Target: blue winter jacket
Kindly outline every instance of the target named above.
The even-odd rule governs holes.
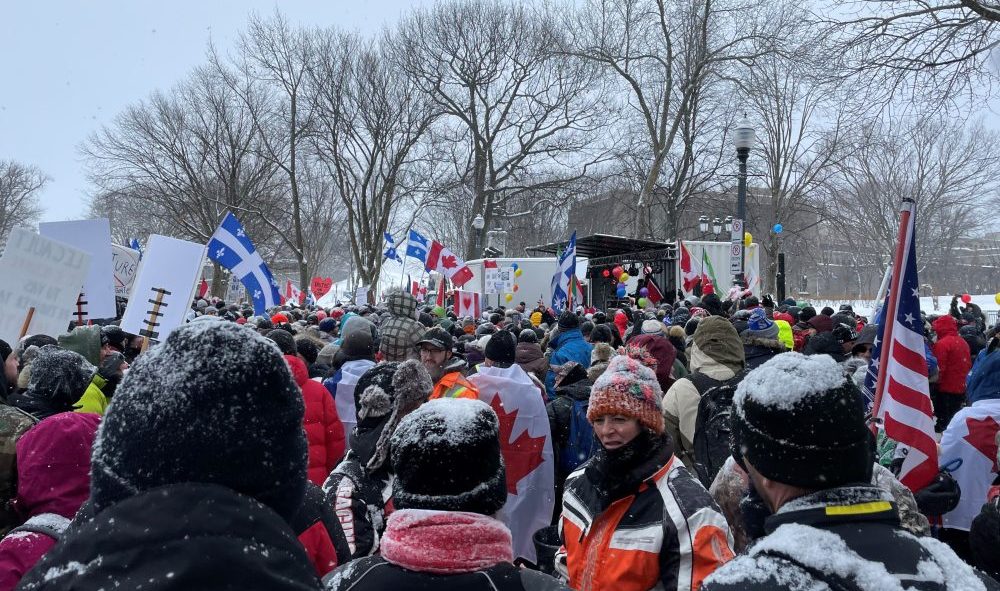
[[[585,341],[580,329],[573,329],[558,334],[552,342],[553,352],[549,361],[550,366],[559,366],[571,361],[577,362],[585,369],[590,367],[592,350],[593,346]],[[555,398],[555,374],[550,368],[546,375],[545,384],[547,395],[550,401]]]
[[[979,400],[992,399],[1000,399],[1000,349],[991,350],[987,347],[980,352],[975,361],[966,382],[969,405]]]

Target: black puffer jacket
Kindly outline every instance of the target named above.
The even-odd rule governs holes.
[[[788,351],[784,343],[776,339],[772,339],[744,336],[743,341],[747,372],[763,364],[777,355]]]
[[[828,354],[831,357],[838,363],[845,362],[848,356],[844,351],[842,346],[833,334],[829,332],[822,332],[814,335],[810,337],[803,350],[804,355]]]
[[[319,590],[320,583],[293,531],[276,512],[254,500],[219,485],[184,483],[155,488],[112,505],[92,518],[74,523],[55,547],[22,580],[17,589],[25,591],[124,589],[142,589],[146,591],[262,589],[296,591]]]

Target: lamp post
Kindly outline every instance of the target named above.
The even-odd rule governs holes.
[[[707,233],[709,228],[709,218],[703,214],[699,219],[699,232],[703,235]]]
[[[479,257],[481,252],[482,231],[485,226],[485,219],[481,214],[477,214],[472,223],[472,225],[475,231],[475,252],[472,254],[476,257]]]
[[[716,238],[716,240],[722,231],[722,221],[719,217],[714,217],[712,224],[712,231]]]
[[[734,135],[734,142],[739,163],[738,184],[737,219],[742,221],[746,232],[746,203],[747,181],[747,162],[750,150],[755,140],[755,131],[749,120],[745,116],[737,125]],[[747,287],[745,276],[746,244],[742,248],[737,281],[743,288]]]

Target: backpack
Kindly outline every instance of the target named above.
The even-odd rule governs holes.
[[[570,412],[567,441],[560,451],[559,460],[559,468],[562,474],[568,475],[574,471],[594,454],[596,445],[593,428],[587,418],[589,400],[573,400]]]
[[[17,492],[16,445],[19,438],[39,421],[28,413],[12,406],[0,405],[0,535],[4,534],[19,522],[10,505]]]
[[[700,394],[693,443],[693,453],[694,467],[700,481],[707,489],[731,453],[730,445],[731,435],[731,415],[734,392],[744,375],[743,371],[726,381],[716,380],[698,371],[688,377]]]

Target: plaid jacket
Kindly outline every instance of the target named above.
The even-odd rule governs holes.
[[[409,293],[399,292],[388,295],[387,304],[392,317],[378,325],[381,339],[380,349],[386,361],[400,361],[417,358],[416,344],[422,337],[427,328],[412,317],[418,305],[416,298]]]

